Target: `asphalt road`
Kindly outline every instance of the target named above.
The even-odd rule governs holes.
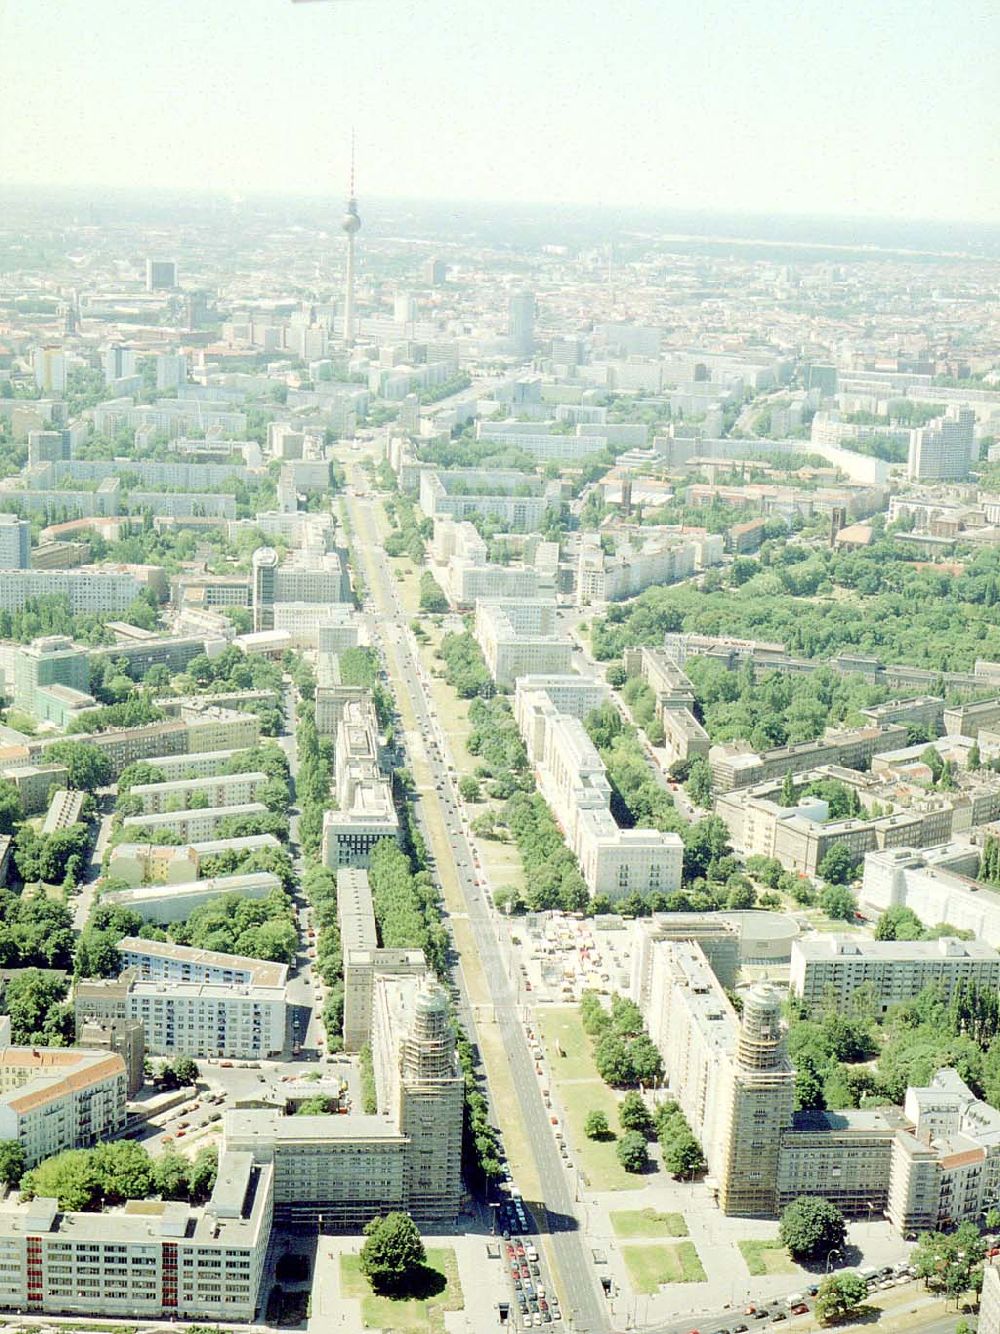
[[[347,502],[358,540],[364,544],[380,587],[370,590],[389,614],[370,617],[372,631],[398,665],[397,686],[404,686],[419,726],[436,789],[427,796],[440,802],[452,856],[509,1063],[523,1121],[534,1157],[548,1217],[552,1253],[563,1293],[573,1299],[563,1307],[578,1334],[601,1334],[611,1328],[607,1305],[576,1218],[571,1176],[559,1155],[527,1043],[517,998],[499,951],[496,930],[487,901],[477,881],[471,847],[463,825],[463,815],[453,776],[449,772],[446,736],[429,702],[428,689],[388,563],[377,537],[370,498],[348,494]]]

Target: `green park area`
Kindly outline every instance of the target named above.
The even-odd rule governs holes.
[[[769,1275],[791,1274],[796,1272],[796,1267],[789,1257],[786,1249],[778,1239],[741,1239],[737,1244],[751,1276],[755,1277]]]
[[[546,1050],[555,1098],[564,1114],[569,1145],[587,1185],[595,1191],[634,1190],[642,1187],[645,1178],[626,1172],[618,1161],[614,1136],[604,1140],[589,1140],[584,1131],[584,1123],[589,1113],[596,1110],[604,1113],[612,1130],[618,1128],[618,1100],[612,1090],[600,1079],[593,1061],[590,1040],[585,1033],[576,1007],[547,1007],[539,1013],[538,1020]]]
[[[342,1297],[361,1300],[362,1321],[365,1328],[388,1331],[400,1334],[443,1334],[445,1327],[445,1311],[463,1310],[464,1302],[454,1249],[448,1247],[427,1249],[426,1268],[430,1295],[403,1299],[376,1296],[361,1271],[358,1255],[345,1254],[340,1257],[340,1288]]]
[[[706,1281],[706,1275],[694,1244],[688,1240],[672,1244],[626,1245],[622,1247],[622,1253],[633,1289],[639,1294],[654,1295],[660,1286],[673,1283],[693,1283]]]
[[[688,1229],[682,1213],[663,1213],[650,1208],[640,1210],[630,1210],[612,1211],[610,1215],[611,1224],[616,1236],[623,1239],[640,1239],[653,1240],[663,1238],[679,1238],[688,1236]]]

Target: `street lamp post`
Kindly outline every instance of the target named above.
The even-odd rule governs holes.
[[[828,1253],[824,1272],[828,1275],[830,1272],[831,1262],[834,1255],[837,1255],[843,1258],[841,1249],[838,1247],[833,1247]]]

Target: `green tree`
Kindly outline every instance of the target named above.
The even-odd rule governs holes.
[[[17,1187],[25,1171],[26,1159],[24,1148],[18,1140],[1,1140],[0,1145],[0,1183],[13,1189]]]
[[[480,784],[478,779],[470,775],[466,775],[459,779],[458,787],[459,794],[464,801],[471,802],[477,802],[481,800]]]
[[[155,1189],[163,1200],[185,1200],[189,1197],[188,1175],[190,1167],[188,1160],[175,1150],[168,1149],[153,1161],[153,1183]]]
[[[838,884],[828,884],[821,892],[819,898],[819,904],[823,911],[831,918],[835,920],[851,921],[855,917],[857,905],[854,896],[846,886]]]
[[[696,756],[691,762],[689,774],[685,786],[692,802],[697,806],[703,808],[710,808],[712,804],[713,786],[711,771],[707,760],[702,756]]]
[[[440,614],[448,611],[449,607],[448,600],[433,573],[426,569],[421,575],[419,589],[419,607],[421,611],[430,614]]]
[[[705,1169],[706,1163],[702,1149],[695,1137],[686,1126],[663,1144],[663,1160],[665,1168],[676,1179],[690,1179]]]
[[[985,1253],[985,1243],[975,1224],[965,1221],[953,1233],[928,1232],[921,1235],[911,1257],[911,1262],[918,1277],[924,1279],[928,1289],[956,1299],[973,1288],[981,1276],[981,1266]]]
[[[655,1130],[654,1119],[641,1094],[636,1091],[628,1091],[619,1106],[619,1120],[623,1130],[640,1132],[647,1140],[655,1137]]]
[[[426,1251],[416,1226],[408,1213],[391,1212],[373,1219],[364,1228],[365,1239],[359,1255],[360,1268],[376,1293],[397,1296],[404,1295],[413,1288],[426,1263]]]
[[[179,1055],[172,1063],[174,1073],[181,1085],[193,1083],[199,1078],[199,1068],[196,1062],[188,1055]]]
[[[102,1193],[102,1180],[91,1151],[75,1148],[46,1159],[24,1174],[20,1189],[22,1198],[31,1200],[36,1197],[56,1198],[61,1209],[72,1212],[96,1209],[100,1204]]]
[[[636,1131],[627,1131],[617,1142],[615,1151],[620,1164],[628,1173],[639,1173],[645,1170],[648,1163],[648,1150],[645,1136]]]
[[[114,1205],[126,1201],[146,1198],[152,1191],[154,1180],[153,1164],[147,1151],[141,1144],[130,1140],[104,1142],[93,1150],[93,1164],[99,1176],[103,1203]]]
[[[824,1260],[832,1250],[843,1247],[846,1236],[846,1227],[842,1213],[834,1203],[820,1197],[800,1196],[784,1208],[779,1225],[779,1238],[795,1261]]]
[[[611,1137],[610,1129],[607,1116],[602,1110],[592,1110],[587,1115],[584,1122],[584,1132],[587,1137],[594,1140],[605,1140]]]
[[[791,772],[786,772],[782,781],[779,803],[782,807],[794,807],[796,804],[796,793],[794,781]]]
[[[47,761],[64,764],[68,772],[67,782],[71,788],[91,792],[110,784],[112,777],[111,763],[103,751],[93,743],[67,740],[54,743],[46,752]]]
[[[209,1198],[214,1187],[218,1170],[218,1148],[210,1145],[199,1150],[188,1168],[188,1193],[192,1203],[202,1203]]]
[[[594,1061],[600,1077],[607,1083],[615,1087],[633,1085],[636,1081],[635,1068],[630,1055],[630,1045],[627,1040],[613,1033],[609,1033],[599,1039],[594,1048]]]
[[[867,1295],[867,1283],[855,1273],[828,1275],[821,1283],[815,1305],[815,1313],[821,1323],[830,1323],[841,1320],[854,1313],[865,1302]]]
[[[820,875],[832,884],[841,885],[849,883],[855,876],[857,869],[857,861],[854,855],[846,845],[838,842],[832,845],[820,862],[817,869]]]
[[[22,803],[16,786],[7,779],[1,779],[0,784],[0,834],[12,835],[17,827],[23,817]]]
[[[899,940],[904,941],[914,941],[922,939],[924,930],[921,920],[911,908],[901,905],[894,905],[885,910],[879,917],[874,934],[876,940],[885,941]]]

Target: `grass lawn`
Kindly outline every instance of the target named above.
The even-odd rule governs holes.
[[[539,1022],[554,1079],[558,1082],[580,1079],[588,1080],[599,1079],[593,1059],[590,1039],[583,1030],[578,1008],[574,1006],[545,1007],[539,1011]],[[560,1056],[557,1052],[557,1042],[566,1055]],[[612,1126],[618,1125],[616,1115]]]
[[[791,1274],[797,1272],[795,1265],[789,1257],[786,1250],[777,1239],[741,1239],[737,1244],[752,1277],[780,1274]]]
[[[618,1100],[612,1090],[599,1078],[592,1059],[590,1041],[583,1029],[576,1006],[542,1008],[537,1016],[548,1058],[548,1063],[559,1104],[564,1112],[571,1151],[589,1185],[596,1190],[640,1190],[645,1182],[644,1176],[627,1173],[617,1160],[614,1140],[596,1141],[586,1138],[583,1125],[589,1112],[596,1109],[604,1112],[612,1132],[618,1129]],[[566,1054],[560,1057],[556,1052],[557,1040]]]
[[[682,1214],[678,1213],[661,1213],[649,1208],[640,1210],[611,1211],[610,1218],[616,1236],[627,1239],[637,1238],[652,1239],[667,1237],[687,1237],[688,1229]]]
[[[445,1328],[444,1311],[464,1309],[464,1301],[458,1274],[456,1257],[453,1248],[427,1248],[427,1267],[443,1276],[446,1285],[438,1295],[425,1299],[399,1300],[375,1296],[361,1272],[357,1255],[345,1254],[340,1257],[340,1280],[341,1296],[348,1298],[361,1298],[363,1323],[366,1328],[423,1334],[442,1334]]]
[[[694,1245],[690,1240],[671,1245],[626,1245],[621,1248],[632,1286],[637,1293],[654,1296],[660,1286],[671,1283],[685,1283],[706,1282],[706,1275]]]

